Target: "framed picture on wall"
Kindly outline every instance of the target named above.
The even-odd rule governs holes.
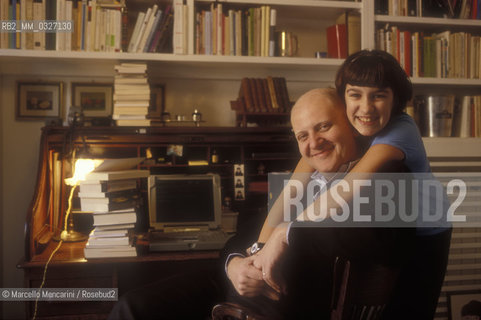
[[[152,85],[150,89],[151,89],[150,94],[150,100],[148,112],[148,118],[151,119],[161,119],[165,106],[165,89],[164,85]]]
[[[455,291],[447,292],[448,316],[449,320],[476,319],[481,319],[481,290],[468,290],[464,291]]]
[[[113,97],[113,83],[72,83],[72,106],[81,107],[85,118],[89,118],[108,117],[112,115]]]
[[[19,120],[31,120],[40,119],[59,118],[62,116],[63,106],[63,82],[47,82],[17,81],[16,104],[16,118]]]

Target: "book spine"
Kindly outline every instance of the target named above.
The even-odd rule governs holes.
[[[268,86],[271,103],[271,105],[274,113],[279,111],[279,105],[277,100],[276,91],[275,85],[273,77],[269,76],[267,78],[267,84]]]
[[[252,93],[253,109],[252,111],[255,112],[259,112],[260,108],[259,102],[257,89],[254,78],[248,78],[250,87]]]
[[[152,43],[154,36],[158,30],[159,26],[162,16],[162,11],[160,10],[158,10],[156,15],[150,32],[145,42],[144,49],[143,47],[143,52],[149,52],[150,47]]]
[[[194,33],[195,27],[194,25],[195,21],[194,19],[195,15],[194,0],[187,0],[187,23],[188,21],[187,30],[187,54],[194,54]]]
[[[56,7],[56,20],[60,21],[64,21],[69,19],[66,19],[66,1],[64,0],[57,0]],[[56,34],[55,43],[56,41],[55,47],[57,51],[64,51],[67,49],[65,48],[66,34],[64,33],[58,33]]]
[[[255,33],[254,26],[254,8],[250,8],[249,10],[248,8],[248,55],[250,56],[254,56],[255,54],[254,48],[255,44],[255,40],[254,31]]]
[[[266,111],[272,113],[273,111],[270,93],[268,86],[267,79],[261,79],[263,87],[264,96],[266,108]]]
[[[283,112],[290,112],[291,106],[290,100],[288,92],[286,79],[283,77],[281,78],[280,79],[280,84],[282,97],[284,108],[283,107]]]
[[[242,13],[240,10],[236,10],[238,11],[235,11],[235,24],[236,22],[235,31],[235,55],[237,56],[241,56],[243,48],[242,47],[242,40],[243,36],[242,31]]]
[[[183,0],[174,0],[173,4],[174,16],[173,23],[174,21],[173,38],[173,54],[184,54],[183,42],[184,43],[183,39],[184,35],[183,24],[184,26],[183,17]]]
[[[405,57],[404,55],[405,65],[405,71],[408,76],[412,76],[412,59],[411,40],[411,33],[408,31],[404,31],[404,49]]]
[[[270,16],[269,35],[269,56],[273,57],[274,55],[275,57],[275,29],[277,22],[277,10],[275,9],[271,9],[270,12]]]
[[[224,33],[223,22],[224,21],[223,8],[222,3],[217,3],[216,14],[217,16],[215,20],[216,22],[215,29],[216,27],[216,46],[217,44],[216,53],[218,55],[222,55],[226,53],[223,50],[223,31]]]
[[[412,76],[415,77],[419,77],[418,68],[418,34],[416,31],[411,37],[411,41],[412,59]]]
[[[157,14],[158,6],[155,4],[152,8],[147,21],[145,23],[145,28],[144,28],[138,44],[136,50],[136,52],[143,52],[145,46],[148,38],[152,29]]]
[[[141,12],[139,12],[137,16],[137,19],[134,28],[132,32],[131,38],[129,43],[127,51],[129,52],[133,52],[134,44],[135,46],[136,36],[137,38],[139,31],[140,33],[140,28],[143,20],[145,16],[145,13]]]
[[[261,112],[267,112],[266,102],[266,98],[265,97],[266,93],[264,92],[264,88],[263,84],[262,79],[258,78],[255,78],[255,84],[257,91],[257,97],[259,109],[256,111]]]
[[[253,95],[251,89],[248,78],[242,78],[241,83],[241,95],[244,99],[245,101],[245,105],[248,112],[252,112],[254,109],[253,99]]]

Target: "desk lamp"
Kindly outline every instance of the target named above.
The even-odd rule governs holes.
[[[75,189],[78,185],[79,181],[85,180],[86,175],[94,170],[103,160],[85,159],[78,159],[75,161],[74,172],[73,177],[65,179],[65,183],[71,187],[70,194],[68,200],[68,208],[66,212],[64,228],[60,235],[60,240],[67,242],[75,242],[87,240],[88,236],[74,230],[74,226],[73,217],[70,215],[72,207],[72,200]]]

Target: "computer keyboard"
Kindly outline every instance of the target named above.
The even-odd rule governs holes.
[[[208,231],[187,231],[165,232],[159,232],[157,231],[151,232],[151,238],[150,236],[151,241],[164,240],[187,240],[210,241],[221,241],[227,238],[227,234],[220,230],[210,230]]]
[[[198,231],[176,232],[150,232],[150,238],[149,251],[174,251],[197,250],[217,250],[221,249],[232,235],[226,233],[220,230],[216,230],[212,231]]]

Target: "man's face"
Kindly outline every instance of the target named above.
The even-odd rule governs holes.
[[[317,94],[299,99],[292,111],[291,116],[291,122],[298,145],[301,154],[311,167],[320,172],[334,172],[338,170],[341,165],[355,159],[356,155],[356,148],[353,131],[349,124],[342,106],[336,106],[328,96]]]

